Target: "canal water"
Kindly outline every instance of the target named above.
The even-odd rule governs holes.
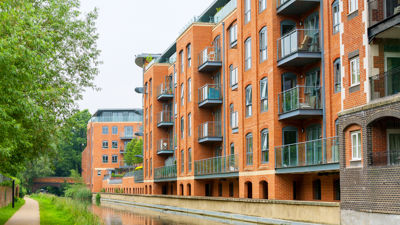
[[[99,216],[105,225],[187,225],[201,225],[205,224],[210,225],[237,224],[243,224],[254,225],[254,223],[247,223],[238,221],[228,220],[212,217],[201,216],[199,215],[182,213],[169,211],[138,207],[130,205],[111,203],[102,202],[100,206],[93,204],[92,208],[94,213]]]

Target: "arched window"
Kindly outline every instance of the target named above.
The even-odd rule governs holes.
[[[334,69],[334,92],[337,93],[341,91],[341,65],[340,58],[338,58],[334,61],[333,65]]]
[[[264,27],[260,30],[259,34],[259,38],[260,44],[259,42],[260,59],[260,63],[265,61],[267,58],[267,29],[268,28]]]
[[[269,161],[269,133],[268,129],[265,129],[261,131],[261,163],[268,163]]]
[[[245,43],[245,71],[249,70],[251,67],[251,37],[250,37],[246,39],[244,45]]]
[[[246,165],[253,165],[253,137],[251,133],[248,133],[246,136]]]
[[[246,117],[250,117],[252,114],[252,85],[248,85],[245,90],[245,97],[246,113]]]
[[[260,80],[260,96],[261,104],[260,109],[261,107],[261,112],[265,112],[268,111],[268,79],[269,78],[265,77],[264,78]]]

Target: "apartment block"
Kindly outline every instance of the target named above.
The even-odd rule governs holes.
[[[94,192],[99,192],[104,188],[103,180],[109,178],[112,173],[118,173],[117,169],[121,171],[130,169],[132,167],[124,163],[125,146],[134,138],[141,138],[142,124],[142,115],[143,113],[141,109],[99,109],[96,112],[88,123],[87,130],[87,146],[82,153],[82,177],[86,185]]]
[[[396,0],[227,0],[215,0],[201,15],[196,17],[185,26],[172,44],[161,54],[138,54],[134,62],[143,69],[143,87],[136,88],[143,96],[144,124],[143,182],[145,194],[172,194],[176,195],[320,201],[341,201],[342,224],[355,224],[354,218],[366,218],[363,213],[377,214],[392,219],[399,214],[400,110],[400,2]]]

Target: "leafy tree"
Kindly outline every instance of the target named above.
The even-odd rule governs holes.
[[[125,148],[126,153],[124,155],[124,159],[126,164],[131,165],[144,162],[142,157],[137,157],[143,155],[143,140],[141,139],[131,139],[133,140],[129,142]]]
[[[32,160],[25,163],[25,170],[21,170],[18,174],[17,176],[21,182],[21,185],[25,187],[31,187],[33,178],[44,177],[50,176],[54,175],[54,170],[53,166],[52,161],[48,156],[42,156],[40,157]]]
[[[94,77],[98,74],[99,54],[96,44],[98,37],[95,28],[96,10],[85,15],[81,15],[79,11],[79,0],[1,0],[0,5],[0,144],[0,171],[13,175],[35,159],[55,151],[57,144],[57,128],[62,125],[62,121],[73,113],[77,107],[75,101],[82,98],[82,93],[85,88],[96,88],[93,82]]]

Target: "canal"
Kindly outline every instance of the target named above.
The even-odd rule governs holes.
[[[92,208],[94,213],[99,216],[105,225],[175,225],[200,225],[205,224],[209,225],[238,224],[248,224],[254,225],[254,223],[249,223],[233,220],[222,219],[214,217],[210,217],[193,214],[180,213],[176,212],[161,210],[139,207],[129,205],[113,203],[102,202],[100,206],[93,204]]]

